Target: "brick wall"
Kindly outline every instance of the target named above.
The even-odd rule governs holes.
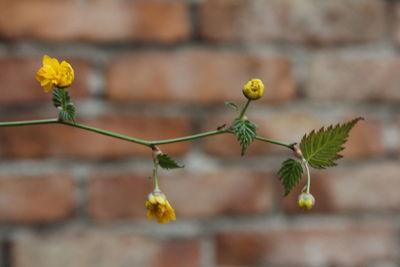
[[[399,135],[400,127],[400,0],[204,0],[200,1],[152,0],[35,0],[0,0],[0,121],[55,117],[57,112],[50,103],[51,95],[43,93],[34,76],[44,54],[70,61],[76,71],[76,81],[69,90],[78,109],[78,121],[124,134],[151,140],[176,137],[209,130],[231,121],[233,114],[223,105],[224,100],[244,102],[240,88],[248,78],[258,77],[264,80],[267,88],[264,98],[251,106],[248,116],[258,122],[260,135],[288,142],[299,141],[304,133],[321,126],[359,116],[366,117],[353,131],[339,167],[312,173],[312,192],[317,200],[315,209],[306,214],[297,210],[296,199],[301,186],[285,199],[276,175],[281,162],[292,154],[285,149],[256,141],[243,159],[234,136],[216,136],[205,139],[162,146],[163,150],[186,165],[185,169],[161,173],[160,184],[176,210],[178,221],[163,225],[145,219],[144,201],[151,188],[151,152],[144,147],[60,125],[0,128],[0,267],[123,267],[160,266],[207,267],[230,266],[398,266],[400,262],[400,193]]]

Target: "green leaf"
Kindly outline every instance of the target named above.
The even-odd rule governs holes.
[[[59,118],[60,120],[71,121],[75,122],[75,118],[76,110],[74,105],[71,101],[68,91],[63,88],[61,88],[56,87],[53,91],[53,99],[52,97],[53,104],[56,108],[60,110],[59,113]]]
[[[292,189],[299,183],[302,177],[303,173],[303,168],[301,162],[298,161],[293,159],[288,159],[282,163],[282,166],[278,173],[279,177],[283,185],[285,190],[284,194],[285,196],[289,194]]]
[[[180,165],[173,159],[166,154],[161,154],[157,155],[157,160],[160,167],[164,169],[169,169],[182,168],[185,166],[181,165]]]
[[[68,104],[65,110],[60,110],[59,114],[59,118],[62,120],[67,121],[71,121],[75,122],[75,106]]]
[[[244,119],[236,118],[233,122],[232,127],[231,125],[230,129],[237,137],[237,139],[242,147],[241,155],[243,156],[244,155],[246,151],[248,146],[253,142],[256,135],[256,131],[257,125],[250,121],[246,119]]]
[[[350,131],[355,125],[358,121],[364,118],[359,117],[343,124],[338,124],[335,126],[332,125],[327,128],[321,128],[318,132],[314,131],[314,130],[307,135],[304,135],[300,144],[300,148],[305,158],[311,167],[318,169],[323,169],[327,167],[335,166],[337,165],[334,161],[343,157],[338,153],[344,149],[344,145],[347,140]]]
[[[239,111],[239,107],[237,106],[238,105],[232,102],[226,101],[225,104],[230,108],[237,112]]]

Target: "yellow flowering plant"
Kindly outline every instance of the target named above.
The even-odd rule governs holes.
[[[304,135],[300,143],[287,143],[267,138],[257,135],[257,125],[248,118],[246,114],[251,102],[260,99],[264,94],[264,84],[261,79],[254,78],[247,81],[242,88],[242,92],[247,99],[246,105],[240,106],[232,102],[226,102],[227,106],[235,110],[236,114],[231,124],[226,127],[219,127],[215,130],[171,139],[150,141],[127,136],[82,124],[75,122],[75,107],[71,100],[67,89],[74,81],[74,71],[71,65],[65,61],[61,62],[44,54],[42,62],[43,66],[36,72],[36,78],[46,93],[53,89],[53,104],[59,112],[57,118],[51,119],[5,122],[0,122],[0,127],[45,124],[61,124],[89,131],[145,146],[153,151],[153,168],[152,179],[154,183],[154,190],[150,192],[145,202],[148,219],[156,219],[158,223],[167,223],[176,219],[176,214],[165,194],[161,192],[159,184],[158,169],[160,167],[167,170],[184,167],[159,149],[157,145],[167,144],[197,139],[220,134],[231,134],[235,135],[242,148],[241,155],[243,156],[250,145],[256,140],[284,147],[292,151],[294,158],[290,158],[283,162],[278,174],[284,188],[284,195],[289,194],[293,188],[299,184],[306,172],[307,181],[303,191],[298,198],[298,207],[303,210],[310,210],[315,204],[315,200],[310,191],[311,179],[309,166],[319,170],[336,165],[336,161],[342,157],[339,152],[343,150],[350,131],[362,118],[357,118],[343,124],[332,125]]]

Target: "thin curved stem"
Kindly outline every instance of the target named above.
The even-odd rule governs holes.
[[[239,115],[239,119],[242,119],[246,112],[250,104],[251,100],[249,98],[245,105],[243,109],[241,111]]]
[[[153,168],[153,173],[154,187],[154,191],[160,191],[158,180],[158,165],[159,167],[158,163],[155,162]]]
[[[307,161],[303,158],[303,163],[306,169],[307,175],[307,182],[306,193],[310,194],[310,184],[311,184],[310,180],[311,180],[310,176],[310,172]]]

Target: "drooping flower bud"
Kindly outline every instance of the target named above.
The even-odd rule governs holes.
[[[301,193],[298,198],[298,205],[300,209],[307,211],[312,209],[315,203],[315,198],[309,193]]]
[[[246,98],[250,100],[256,100],[262,97],[264,93],[264,86],[263,82],[259,79],[250,79],[243,87],[242,91]]]
[[[155,218],[156,219],[158,223],[167,223],[171,220],[176,220],[176,217],[174,209],[172,208],[165,195],[158,190],[156,190],[151,193],[148,196],[146,203],[147,215],[147,219],[151,219]]]

